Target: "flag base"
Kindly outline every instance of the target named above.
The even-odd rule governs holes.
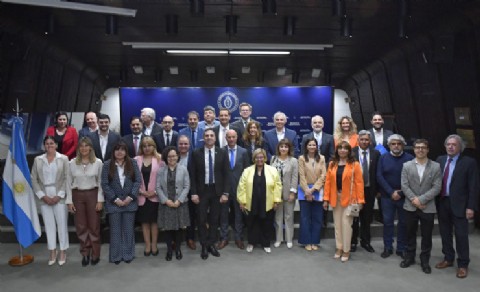
[[[17,256],[12,257],[9,261],[8,264],[11,266],[23,266],[31,263],[34,261],[34,257],[30,255],[23,255],[23,257]]]

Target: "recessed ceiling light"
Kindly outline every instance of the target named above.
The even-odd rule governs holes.
[[[282,76],[286,74],[286,69],[285,67],[281,67],[277,69],[277,75]]]

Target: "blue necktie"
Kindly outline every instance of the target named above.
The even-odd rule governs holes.
[[[209,149],[209,184],[213,184],[213,160],[211,152],[211,149]]]
[[[235,165],[235,161],[234,160],[235,158],[234,153],[234,149],[230,149],[230,163],[231,169],[233,169]]]
[[[191,132],[192,136],[191,134],[192,138],[191,136],[192,144],[192,149],[195,149],[195,130],[192,130]]]

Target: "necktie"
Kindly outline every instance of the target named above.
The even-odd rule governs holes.
[[[365,186],[369,186],[369,175],[368,166],[367,155],[366,157],[367,152],[365,151],[362,152],[363,156],[362,163],[362,168],[364,183]]]
[[[211,152],[211,149],[209,149],[209,184],[213,184],[213,160]]]
[[[169,133],[166,133],[166,146],[169,146],[170,144],[170,140]]]
[[[191,133],[192,134],[191,137],[192,145],[192,149],[195,149],[195,130],[192,130]]]
[[[442,188],[441,195],[444,196],[448,196],[447,191],[447,185],[449,176],[449,172],[450,164],[451,163],[453,159],[451,158],[449,158],[446,166],[444,170],[444,173],[442,181]]]
[[[136,156],[138,153],[138,138],[139,140],[138,136],[134,136],[134,152]]]
[[[233,169],[235,165],[235,162],[234,149],[230,149],[230,163],[231,169]]]

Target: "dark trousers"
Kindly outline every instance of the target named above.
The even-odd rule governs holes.
[[[420,260],[422,265],[426,265],[430,263],[429,262],[432,246],[432,235],[434,224],[434,213],[425,213],[418,209],[415,211],[405,211],[405,217],[407,232],[407,242],[405,254],[406,259],[414,260],[416,256],[416,242],[418,225],[420,222],[421,243],[421,247]]]
[[[353,220],[352,229],[352,239],[351,244],[358,244],[358,238],[360,235],[361,243],[366,244],[370,244],[371,240],[370,226],[373,220],[373,214],[375,199],[375,195],[370,193],[370,187],[364,188],[365,204],[360,212],[359,217],[355,217]]]
[[[98,198],[98,187],[91,190],[72,190],[72,201],[76,209],[74,217],[75,225],[77,236],[80,242],[80,251],[83,256],[92,256],[93,259],[98,259],[100,256],[101,245],[100,236],[100,213],[95,210]]]
[[[437,208],[439,223],[439,227],[442,243],[442,252],[446,261],[453,262],[455,258],[455,250],[453,246],[453,228],[455,232],[456,250],[458,256],[457,261],[458,268],[464,268],[468,267],[470,259],[469,258],[468,224],[466,217],[457,217],[453,214],[450,203],[450,197],[440,197],[438,203]]]
[[[197,217],[198,217],[197,210],[197,205],[191,201],[191,198],[189,198],[188,205],[190,222],[190,226],[187,227],[186,232],[186,240],[195,240],[195,233]]]
[[[228,202],[224,204],[221,204],[220,225],[220,236],[221,240],[228,240],[228,231],[230,223],[230,218],[233,217],[233,226],[234,236],[235,240],[242,240],[243,234],[243,213],[242,213],[238,202],[235,196],[230,195]]]
[[[405,212],[403,208],[405,198],[396,201],[386,197],[382,197],[381,203],[382,203],[384,225],[383,228],[383,233],[384,247],[389,250],[393,250],[394,235],[395,227],[394,225],[395,215],[397,215],[398,222],[397,223],[397,251],[402,253],[405,251],[406,239]]]
[[[272,236],[274,228],[273,226],[274,222],[274,215],[275,213],[273,209],[266,212],[265,218],[261,218],[257,215],[253,215],[249,214],[246,219],[246,223],[248,231],[248,243],[253,245],[260,244],[264,247],[270,247],[270,240]]]
[[[320,244],[321,230],[323,223],[323,202],[314,201],[310,202],[305,200],[299,200],[300,208],[300,235],[298,240],[299,244],[308,245],[312,244],[316,245]]]
[[[172,246],[172,242],[175,242],[175,248],[176,250],[180,250],[182,240],[183,236],[183,230],[181,229],[177,230],[169,230],[165,231],[165,240],[167,247],[168,251],[172,251],[173,250]]]
[[[217,232],[219,224],[220,206],[220,197],[217,196],[215,192],[215,185],[206,185],[204,189],[204,193],[199,195],[200,199],[200,202],[197,207],[198,219],[198,223],[199,239],[201,244],[209,246],[214,244],[217,240]],[[206,227],[208,222],[208,228]]]

